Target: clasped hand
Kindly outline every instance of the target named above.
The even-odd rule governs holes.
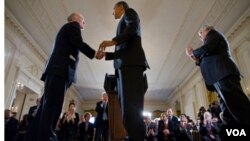
[[[106,48],[107,47],[108,47],[112,46],[116,44],[116,42],[112,40],[105,40],[107,41],[103,41],[100,45],[96,55],[96,59],[100,60],[101,59],[105,56],[105,52],[104,52]]]
[[[106,48],[106,47],[110,47],[116,44],[116,42],[112,40],[108,40],[104,41],[100,44],[99,49],[100,50],[104,51]]]
[[[100,60],[105,56],[105,52],[103,52],[103,51],[99,49],[96,54],[95,58],[99,60]]]

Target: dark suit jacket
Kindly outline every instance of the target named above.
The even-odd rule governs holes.
[[[95,111],[97,112],[97,116],[95,120],[95,124],[94,122],[95,127],[99,127],[103,121],[103,113],[106,112],[108,117],[108,102],[105,110],[104,112],[104,108],[103,103],[104,102],[100,101],[98,102],[97,102]]]
[[[158,122],[158,133],[157,138],[159,141],[163,141],[164,140],[164,136],[163,131],[165,129],[164,122],[166,121],[160,120]]]
[[[88,127],[86,131],[86,122],[83,122],[79,124],[79,140],[82,141],[86,141],[87,138],[88,141],[92,141],[93,140],[94,132],[94,127],[93,123],[88,122],[90,123],[88,123]]]
[[[179,132],[179,121],[177,117],[176,116],[172,116],[172,117],[171,121],[169,118],[168,123],[170,134],[176,137]]]
[[[11,141],[15,136],[16,135],[19,123],[18,120],[12,117],[8,118],[10,119],[5,119],[4,131],[4,135],[5,141]]]
[[[219,32],[215,30],[211,30],[207,35],[206,39],[205,37],[204,45],[203,45],[199,48],[193,51],[193,53],[195,57],[200,59],[200,63],[199,63],[202,75],[203,75],[205,82],[207,85],[211,85],[226,77],[230,75],[240,75],[240,73],[232,57],[230,50],[229,44],[226,38]]]
[[[30,107],[28,114],[28,119],[29,123],[31,123],[35,117],[32,115],[35,111],[36,109],[37,111],[37,105]]]
[[[176,116],[172,116],[172,120],[168,120],[167,130],[168,129],[170,133],[168,136],[168,140],[170,140],[171,141],[176,139],[179,133],[179,122],[177,117]],[[166,121],[160,120],[159,119],[158,126],[158,133],[157,137],[159,141],[163,141],[164,139],[164,137],[163,130],[166,129],[164,122]]]
[[[58,33],[55,41],[53,51],[47,63],[46,68],[42,76],[41,80],[45,80],[46,73],[47,74],[52,74],[64,78],[70,82],[75,82],[76,80],[76,70],[79,59],[78,55],[80,50],[84,54],[89,58],[94,58],[95,52],[89,45],[84,42],[83,41],[81,35],[81,31],[79,23],[75,22],[69,22],[62,27]]]
[[[79,120],[80,120],[79,115],[77,112],[75,112],[75,116],[74,123],[71,119],[68,123],[68,121],[62,122],[64,121],[66,117],[65,118],[66,113],[66,111],[63,115],[62,119],[60,121],[60,128],[61,132],[64,136],[68,136],[70,134],[75,134],[77,133]]]
[[[115,36],[112,40],[116,42],[115,52],[113,53],[106,53],[106,60],[113,60],[114,58],[114,68],[116,69],[120,68],[124,66],[141,66],[146,68],[149,67],[145,57],[145,55],[144,51],[142,47],[141,41],[140,20],[137,14],[133,9],[130,8],[125,11],[123,18],[120,21],[118,26],[117,29],[116,38]]]

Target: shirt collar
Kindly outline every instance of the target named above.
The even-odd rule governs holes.
[[[124,17],[124,13],[123,13],[120,19],[120,20]]]

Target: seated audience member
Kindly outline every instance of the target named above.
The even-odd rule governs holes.
[[[170,132],[168,126],[168,119],[166,113],[162,113],[161,116],[161,118],[158,123],[158,133],[157,137],[158,141],[168,141],[168,140],[170,136]]]
[[[170,133],[169,137],[169,141],[176,141],[178,137],[177,137],[179,133],[179,121],[177,117],[173,115],[173,112],[171,108],[168,108],[167,110],[168,124],[168,128]]]
[[[144,119],[145,127],[146,131],[145,134],[146,132],[145,141],[156,141],[157,129],[156,124],[153,122],[152,122],[150,117],[148,116],[147,115]]]
[[[178,136],[178,140],[181,141],[193,141],[192,134],[191,136],[191,131],[193,127],[189,124],[188,125],[188,120],[186,115],[185,114],[181,114],[180,117],[180,132]]]

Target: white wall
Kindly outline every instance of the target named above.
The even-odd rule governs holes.
[[[250,98],[250,62],[249,64],[250,56],[250,18],[249,14],[250,12],[250,8],[248,8],[248,9],[239,19],[227,34],[229,36],[229,40],[231,44],[232,50],[234,57],[235,60],[238,65],[243,76],[244,77],[241,82],[242,82],[243,89],[249,98]]]

